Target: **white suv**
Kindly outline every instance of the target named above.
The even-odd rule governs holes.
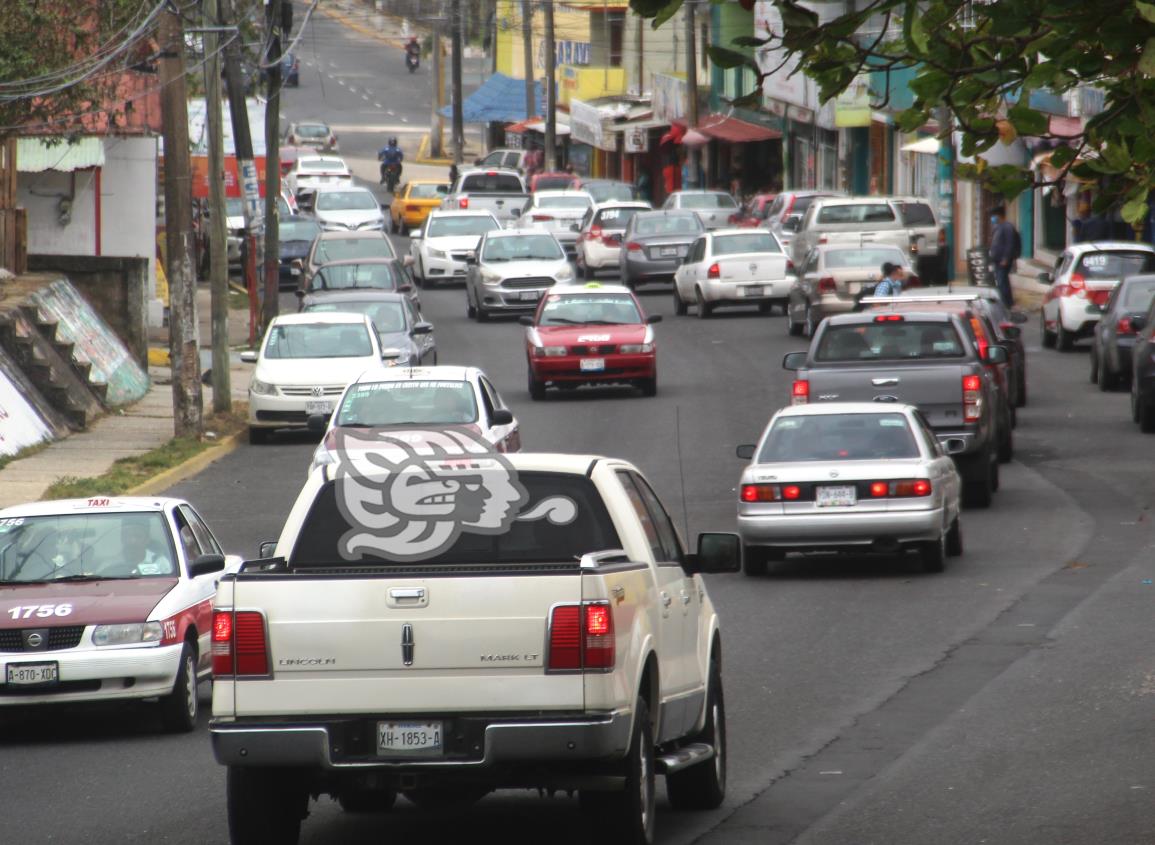
[[[1043,345],[1065,351],[1071,350],[1076,340],[1091,336],[1112,291],[1125,276],[1152,271],[1155,266],[1155,249],[1143,243],[1121,241],[1100,241],[1076,244],[1065,250],[1058,258],[1053,273],[1039,273],[1038,281],[1051,286],[1044,299],[1041,312]]]

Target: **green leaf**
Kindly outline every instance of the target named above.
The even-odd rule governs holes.
[[[1155,76],[1155,36],[1147,39],[1141,56],[1138,63],[1137,68],[1140,72],[1147,76]]]
[[[819,26],[819,18],[817,13],[790,2],[781,2],[779,8],[784,26],[788,29],[812,29]]]
[[[763,46],[771,43],[773,39],[769,37],[739,36],[734,38],[731,42],[734,46],[755,48]]]
[[[1049,123],[1047,116],[1029,107],[1026,102],[1025,91],[1023,99],[1008,111],[1008,118],[1020,135],[1039,136],[1047,134]]]
[[[913,46],[919,54],[925,54],[929,47],[929,34],[925,29],[921,13],[915,0],[908,0],[904,14],[904,24],[906,41]]]
[[[1147,197],[1143,196],[1138,198],[1127,201],[1121,208],[1121,215],[1126,222],[1133,224],[1140,222],[1145,218],[1148,212]]]
[[[1155,23],[1155,4],[1148,3],[1137,0],[1135,4],[1137,10],[1142,18],[1149,22]]]
[[[1061,168],[1074,161],[1075,155],[1075,150],[1067,146],[1062,146],[1055,149],[1051,155],[1050,164],[1056,168]]]
[[[683,0],[630,0],[629,5],[631,10],[643,18],[654,18],[666,12],[669,7],[673,7],[674,13],[681,5]],[[672,16],[673,12],[670,12],[666,17]]]
[[[930,103],[935,103],[943,97],[951,83],[951,77],[943,72],[931,69],[925,69],[909,82],[910,90],[923,101]]]
[[[715,46],[709,46],[708,51],[711,62],[716,66],[723,69],[729,69],[746,65],[756,67],[752,59],[743,54],[723,47]]]

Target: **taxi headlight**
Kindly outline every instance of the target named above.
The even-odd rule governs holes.
[[[567,265],[554,274],[557,281],[562,282],[572,281],[574,278],[573,268]]]
[[[259,395],[276,395],[277,391],[276,385],[264,382],[255,378],[251,380],[250,388],[253,393]]]
[[[97,625],[93,631],[92,640],[95,646],[108,646],[153,643],[159,643],[163,638],[163,630],[160,622],[152,622],[106,625]]]
[[[650,343],[645,343],[641,344],[629,344],[621,345],[619,349],[620,353],[625,354],[648,354],[654,352],[654,346]]]

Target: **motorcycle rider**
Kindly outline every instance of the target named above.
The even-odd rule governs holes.
[[[405,46],[407,64],[412,67],[416,67],[420,58],[421,48],[416,36],[410,36],[409,40]]]
[[[396,170],[397,181],[400,181],[401,166],[404,155],[403,151],[399,148],[396,137],[389,137],[387,144],[378,151],[378,158],[381,163],[381,174],[380,183],[385,185],[386,179],[386,175],[390,167],[396,166]]]

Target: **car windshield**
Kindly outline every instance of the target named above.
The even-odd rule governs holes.
[[[330,132],[329,127],[322,124],[298,124],[295,129],[295,134],[300,137],[305,138],[327,138]]]
[[[404,514],[404,525],[449,538],[432,552],[422,552],[419,559],[421,567],[483,563],[489,566],[505,564],[560,563],[576,568],[583,554],[621,548],[621,542],[593,481],[583,474],[514,471],[506,464],[485,458],[475,461],[429,460],[429,475],[412,481],[413,512]],[[289,568],[347,566],[352,562],[373,566],[410,565],[416,560],[412,548],[422,548],[409,538],[410,531],[389,535],[384,530],[367,539],[362,526],[349,521],[347,515],[362,513],[371,495],[379,498],[384,479],[377,469],[378,476],[344,473],[324,484],[306,515],[289,561]],[[402,463],[410,449],[383,450],[375,445],[374,464]],[[445,504],[423,506],[417,496],[440,496]],[[422,519],[419,514],[446,514]]]
[[[319,211],[348,210],[375,210],[379,208],[378,202],[371,192],[360,191],[327,191],[319,193],[316,199],[315,208]]]
[[[412,379],[382,382],[356,384],[350,388],[337,412],[336,426],[380,427],[399,425],[452,425],[478,422],[478,409],[472,385],[468,381]]]
[[[906,265],[902,251],[896,248],[835,249],[826,251],[824,255],[824,264],[827,269],[860,268],[869,268],[880,273],[883,262],[888,262],[901,266]]]
[[[392,290],[399,288],[401,270],[391,261],[378,261],[361,263],[339,263],[322,265],[311,278],[308,287],[308,291],[335,290],[357,288],[366,288]]]
[[[85,512],[22,517],[0,517],[0,583],[27,583],[66,579],[155,577],[170,578],[177,576],[174,551],[163,515],[159,512],[117,512],[101,513]]]
[[[1133,280],[1127,283],[1121,294],[1122,301],[1119,306],[1125,310],[1132,312],[1145,312],[1149,307],[1155,294],[1155,279],[1144,279],[1140,280]]]
[[[400,301],[351,301],[343,298],[337,301],[312,303],[304,308],[304,313],[327,312],[358,313],[369,316],[379,334],[402,333],[406,328],[405,308]]]
[[[446,195],[449,187],[447,184],[417,183],[410,186],[408,197],[411,199],[439,199]]]
[[[1096,251],[1085,253],[1080,259],[1077,270],[1087,278],[1117,280],[1125,276],[1155,270],[1155,255],[1141,251]]]
[[[887,314],[876,317],[874,323],[831,325],[822,333],[815,359],[823,361],[863,361],[932,358],[957,358],[965,355],[965,348],[952,323],[946,322],[919,322],[893,319],[894,315]]]
[[[634,207],[622,207],[618,208],[608,208],[600,209],[595,215],[593,223],[606,229],[624,229],[635,214],[646,209]]]
[[[728,194],[683,194],[680,199],[680,207],[688,209],[702,210],[719,209],[736,209],[737,204],[733,197]]]
[[[318,242],[313,260],[317,265],[334,261],[369,258],[392,258],[396,256],[390,241],[384,236],[377,235],[369,237],[323,237]]]
[[[427,227],[426,238],[468,236],[479,236],[502,227],[492,216],[448,216],[442,217],[438,216],[430,219]]]
[[[858,460],[906,459],[919,457],[919,448],[905,415],[898,413],[833,414],[782,416],[775,420],[762,445],[757,458],[757,463],[824,462]]]
[[[311,241],[322,231],[319,225],[315,220],[294,217],[289,219],[280,219],[279,224],[279,239],[281,243],[296,241]]]
[[[631,296],[626,294],[580,295],[550,294],[543,305],[538,324],[542,326],[571,325],[627,325],[640,324],[642,320],[636,304]]]
[[[691,214],[677,215],[660,214],[651,216],[639,214],[634,219],[634,234],[641,236],[654,235],[674,235],[678,234],[691,235],[699,233],[704,230],[697,217]]]
[[[519,235],[487,239],[482,257],[483,261],[496,262],[530,260],[559,260],[564,258],[564,253],[552,235]]]
[[[567,196],[558,196],[538,197],[535,205],[540,208],[560,208],[583,209],[589,208],[592,203],[590,197],[583,195],[569,195]]]
[[[889,222],[895,221],[894,211],[888,203],[858,203],[852,204],[829,205],[819,208],[817,214],[817,222],[821,224],[847,224]]]
[[[372,344],[367,330],[361,323],[292,323],[272,326],[262,354],[265,359],[302,359],[367,357],[373,354]]]
[[[590,194],[596,203],[611,201],[628,201],[635,198],[632,187],[624,183],[594,183],[583,186],[583,190]]]
[[[718,256],[751,253],[782,253],[781,248],[776,238],[768,232],[758,232],[749,234],[716,236],[713,241],[712,254]]]

